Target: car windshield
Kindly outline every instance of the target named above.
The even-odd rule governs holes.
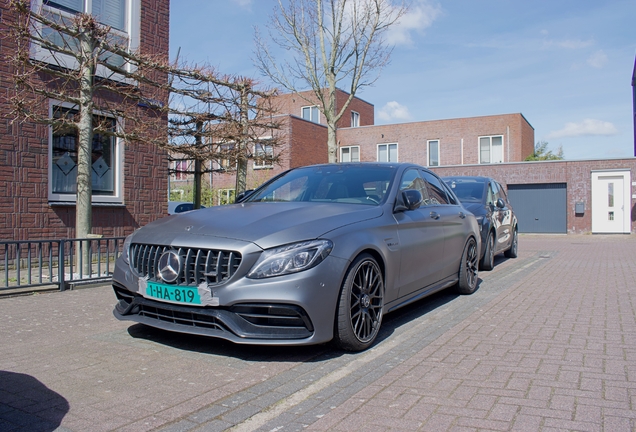
[[[445,181],[459,199],[463,202],[482,202],[485,189],[484,182],[471,179],[445,179]]]
[[[292,170],[264,185],[248,197],[244,202],[289,202],[293,201],[314,202],[348,203],[370,205],[378,205],[384,200],[396,171],[396,167],[388,165],[384,166],[368,164],[342,165],[329,165],[299,168]]]

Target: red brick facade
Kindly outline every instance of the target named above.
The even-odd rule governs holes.
[[[636,234],[636,199],[632,198],[636,195],[636,158],[630,159],[618,159],[575,161],[556,161],[512,163],[485,165],[475,165],[440,167],[432,169],[440,176],[468,175],[493,177],[506,187],[510,185],[552,183],[567,183],[567,233],[586,233],[591,232],[592,223],[591,190],[592,171],[609,170],[629,170],[632,180],[629,208],[628,216],[631,220],[631,232]],[[584,203],[586,211],[582,214],[575,214],[575,205],[578,201]]]
[[[4,217],[0,218],[0,240],[30,240],[74,237],[75,205],[58,205],[48,201],[49,150],[48,127],[25,122],[11,122],[10,107],[7,102],[13,87],[12,72],[8,63],[4,60],[0,65],[0,116],[3,131],[0,135],[0,212]],[[166,153],[148,145],[123,143],[123,182],[122,203],[114,205],[93,204],[93,233],[108,236],[123,236],[157,218],[167,214],[167,189],[168,171]],[[159,55],[167,59],[169,34],[169,0],[141,0],[140,51]],[[8,0],[0,0],[1,19],[4,26],[15,19],[10,9]],[[0,53],[4,55],[15,51],[15,43],[8,38],[0,38]],[[43,107],[43,112],[47,113],[48,107]]]
[[[503,162],[522,161],[534,151],[534,130],[521,114],[506,114],[491,116],[430,121],[341,129],[336,133],[341,146],[360,146],[360,161],[377,161],[377,145],[385,143],[398,143],[398,161],[414,162],[428,166],[428,155],[427,144],[429,140],[439,140],[440,150],[440,165],[479,164],[479,136],[503,136]]]
[[[273,106],[278,112],[302,118],[302,107],[317,105],[317,100],[313,94],[307,91],[300,94],[291,93],[277,96]],[[355,97],[341,118],[337,123],[338,128],[346,128],[351,127],[351,111],[356,111],[359,115],[360,126],[374,125],[374,106],[366,101]],[[336,96],[336,102],[337,106],[342,106],[350,94],[337,89]],[[318,124],[326,125],[324,115],[320,112]]]

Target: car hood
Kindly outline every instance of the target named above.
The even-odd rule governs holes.
[[[213,207],[169,216],[150,223],[136,233],[134,241],[155,242],[167,242],[186,233],[190,235],[210,236],[254,243],[264,249],[284,244],[321,237],[328,232],[340,227],[379,217],[383,214],[383,207],[352,204],[310,203],[303,202],[295,203],[262,203],[256,202]]]
[[[462,203],[465,208],[476,216],[481,216],[486,214],[486,206],[480,202],[462,202]]]

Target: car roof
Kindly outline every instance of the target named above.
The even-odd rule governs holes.
[[[495,180],[490,177],[480,176],[445,176],[441,178],[446,181],[448,180],[457,181],[466,180],[464,181],[478,182],[482,182],[493,181]]]

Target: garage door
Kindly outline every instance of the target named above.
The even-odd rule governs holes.
[[[551,184],[537,184],[507,185],[508,195],[518,220],[520,233],[567,233],[567,204],[566,183],[553,183]]]

